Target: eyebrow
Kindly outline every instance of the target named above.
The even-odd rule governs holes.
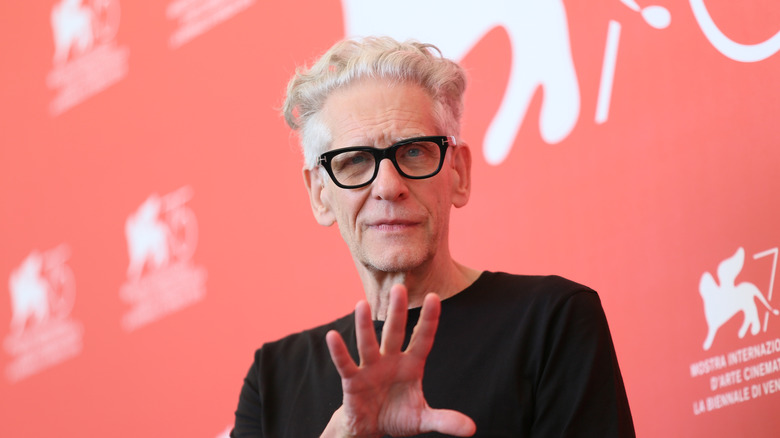
[[[350,141],[345,143],[345,145],[337,145],[332,141],[328,144],[328,148],[326,151],[330,150],[357,147],[371,147],[377,149],[384,149],[392,146],[402,141],[413,138],[420,137],[429,136],[429,134],[419,133],[417,133],[409,135],[391,137],[388,145],[384,147],[378,147],[373,144],[374,142],[369,140],[365,137],[361,138],[360,141]]]
[[[422,133],[418,133],[416,134],[408,135],[404,136],[392,137],[391,142],[387,147],[390,147],[398,143],[409,139],[428,136],[430,135]]]

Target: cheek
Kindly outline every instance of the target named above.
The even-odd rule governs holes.
[[[354,193],[332,186],[323,194],[323,201],[327,203],[329,207],[334,213],[338,223],[339,227],[344,229],[351,228],[356,222],[362,203],[362,201],[359,193]]]
[[[448,206],[448,201],[446,196],[433,196],[429,195],[427,196],[417,197],[415,200],[421,210],[425,211],[428,217],[429,227],[433,228],[437,228],[441,225],[445,218],[445,216]],[[430,193],[437,193],[435,190]]]

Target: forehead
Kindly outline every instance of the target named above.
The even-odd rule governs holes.
[[[350,85],[334,91],[327,99],[321,113],[322,120],[330,130],[332,142],[329,149],[362,145],[380,147],[385,147],[401,139],[417,136],[442,134],[437,132],[433,110],[433,101],[429,95],[421,86],[406,82],[394,82],[383,79],[364,79]]]

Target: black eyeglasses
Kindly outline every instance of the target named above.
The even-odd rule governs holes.
[[[369,184],[376,178],[381,161],[386,158],[390,159],[399,174],[406,178],[413,179],[422,179],[429,178],[437,174],[441,169],[448,145],[456,146],[456,142],[454,136],[425,136],[406,139],[396,143],[385,149],[361,146],[336,149],[324,153],[318,157],[318,164],[325,168],[333,181],[339,188],[352,189],[363,187]]]

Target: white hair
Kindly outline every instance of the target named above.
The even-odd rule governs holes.
[[[309,68],[298,68],[289,83],[283,109],[284,118],[291,128],[299,131],[305,166],[310,169],[316,166],[317,156],[326,151],[331,139],[331,132],[318,116],[330,94],[335,90],[365,78],[389,79],[393,81],[411,83],[421,86],[432,97],[434,108],[434,119],[444,135],[459,136],[463,94],[466,84],[465,72],[458,64],[442,56],[440,50],[433,45],[412,41],[400,42],[388,37],[372,37],[359,40],[344,40],[337,43]]]

